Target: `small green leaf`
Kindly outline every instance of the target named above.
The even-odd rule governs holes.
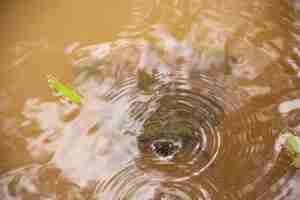
[[[72,89],[64,85],[60,82],[53,76],[51,75],[47,75],[48,83],[51,86],[59,93],[63,96],[70,101],[74,103],[79,104],[81,103],[81,96],[80,96]]]
[[[300,137],[295,135],[294,133],[289,130],[285,130],[281,135],[280,137],[282,138],[283,142],[283,144],[290,154],[290,155],[293,160],[292,164],[291,165],[297,168],[300,168]]]
[[[290,135],[286,137],[285,144],[287,148],[291,153],[296,154],[300,154],[300,138],[298,136]]]

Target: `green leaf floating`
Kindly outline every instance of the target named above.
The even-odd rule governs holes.
[[[290,153],[293,160],[292,165],[297,168],[300,168],[300,137],[295,135],[291,132],[289,131],[285,131],[281,136],[283,139],[283,144],[288,151]]]
[[[81,102],[81,96],[80,96],[72,89],[64,85],[60,82],[53,76],[51,75],[47,75],[48,84],[51,86],[60,94],[73,103],[80,104]]]
[[[286,140],[286,144],[288,149],[295,154],[300,154],[300,138],[296,136],[289,136]]]
[[[290,132],[287,132],[283,134],[282,137],[284,137],[284,144],[286,148],[287,148],[290,153],[295,154],[300,154],[300,137],[298,136],[296,136]]]

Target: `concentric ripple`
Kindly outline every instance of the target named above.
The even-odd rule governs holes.
[[[224,117],[226,107],[223,102],[224,96],[224,90],[221,85],[215,80],[211,79],[204,75],[197,78],[197,80],[192,81],[182,77],[171,77],[170,81],[166,81],[162,74],[157,74],[154,82],[152,86],[152,90],[145,94],[140,93],[137,82],[129,79],[116,87],[116,90],[110,92],[108,96],[113,101],[117,101],[121,98],[125,98],[129,99],[129,105],[128,110],[133,120],[128,125],[130,132],[137,136],[138,147],[140,151],[140,155],[136,158],[137,166],[142,169],[157,175],[162,173],[164,176],[178,178],[182,180],[199,174],[212,165],[216,159],[221,146],[222,136],[218,126],[220,122]]]
[[[196,186],[187,182],[176,182],[159,179],[154,178],[146,174],[133,165],[129,165],[129,166],[121,171],[115,175],[107,182],[98,184],[98,186],[95,192],[93,199],[98,200],[103,200],[101,199],[110,200],[124,200],[128,199],[133,200],[196,200],[213,199],[211,193],[214,189],[208,184],[204,182],[200,186],[200,184]]]
[[[287,31],[280,28],[285,19],[281,17],[282,13],[274,18],[280,17],[278,24],[274,22],[273,15],[265,16],[265,9],[274,9],[270,1],[266,1],[265,7],[259,8],[248,6],[253,3],[248,1],[231,9],[232,2],[221,9],[211,8],[218,5],[209,4],[208,9],[200,10],[189,36],[185,39],[191,42],[191,48],[175,38],[169,29],[170,21],[161,31],[160,41],[144,40],[144,48],[137,47],[137,51],[143,51],[138,55],[140,60],[133,64],[137,69],[131,71],[121,78],[107,95],[108,100],[114,102],[124,100],[128,102],[126,107],[131,119],[127,121],[124,133],[128,133],[137,139],[139,153],[134,160],[134,165],[121,171],[106,182],[99,184],[95,199],[194,199],[185,194],[185,185],[193,185],[201,189],[203,177],[208,177],[216,182],[216,186],[220,191],[214,189],[206,196],[200,191],[200,199],[210,199],[213,195],[220,199],[251,199],[263,198],[272,189],[271,193],[276,193],[289,179],[288,167],[290,160],[276,149],[276,141],[278,134],[284,125],[277,109],[281,96],[286,93],[282,90],[298,84],[297,81],[290,81],[290,70],[287,75],[284,59],[289,56],[283,51],[289,47],[287,41],[289,37]],[[148,15],[156,23],[165,21],[159,12],[161,1],[157,1],[149,7],[150,12],[143,15],[141,26],[132,27],[136,30],[129,33],[139,34],[150,27],[152,22],[146,20]],[[257,17],[244,10],[233,17],[224,17],[239,10],[239,6],[251,7]],[[164,196],[156,190],[173,191]],[[170,184],[172,189],[161,189],[165,184]],[[181,190],[174,189],[174,183],[181,185]],[[289,126],[297,125],[297,115],[294,120]],[[126,69],[125,65],[117,65],[118,69]],[[299,71],[294,62],[293,70]],[[238,22],[231,24],[238,17]],[[156,11],[158,18],[153,17]],[[279,8],[283,12],[284,5]],[[266,21],[258,21],[262,17]],[[295,48],[293,54],[297,53]]]
[[[162,94],[154,100],[157,106],[156,110],[152,112],[144,122],[143,133],[138,136],[138,143],[141,154],[141,158],[138,161],[140,167],[146,170],[158,169],[166,175],[179,178],[187,177],[196,175],[203,171],[213,163],[217,156],[221,143],[220,131],[217,126],[223,114],[223,105],[212,95],[205,93],[209,86],[200,88],[200,85],[204,86],[206,81],[198,81],[199,86],[199,90],[193,89],[185,89],[185,83],[177,81],[164,85]],[[216,93],[221,98],[222,93]]]
[[[123,98],[129,98],[128,111],[131,115],[132,120],[128,126],[132,135],[137,137],[138,147],[140,152],[135,161],[135,166],[139,172],[137,176],[141,178],[150,177],[155,180],[161,180],[165,179],[181,183],[187,181],[197,185],[202,178],[208,176],[213,180],[219,180],[216,187],[224,189],[225,193],[218,194],[212,193],[221,198],[241,199],[263,194],[270,185],[276,188],[278,180],[287,181],[286,168],[289,159],[282,156],[270,146],[275,148],[276,135],[282,126],[281,118],[277,113],[277,106],[280,101],[280,95],[263,96],[250,101],[248,95],[242,90],[234,91],[231,87],[226,88],[224,83],[204,74],[194,75],[188,78],[179,66],[175,75],[171,75],[167,81],[162,74],[157,74],[149,92],[145,93],[141,92],[136,81],[132,79],[118,85],[109,97],[115,102]],[[119,194],[122,198],[134,199],[138,197],[139,192],[134,190],[133,196],[126,196],[131,190],[124,185],[119,188],[125,187],[125,193]],[[149,183],[144,183],[148,189],[153,186]],[[260,98],[265,98],[262,104]],[[98,191],[99,195],[105,193]],[[104,190],[111,191],[112,188]],[[238,91],[239,95],[235,96]]]
[[[40,75],[34,71],[59,73],[66,76],[59,76],[63,83],[69,83],[68,74],[77,72],[76,88],[86,91],[80,111],[87,110],[92,112],[74,122],[85,125],[74,132],[62,123],[59,127],[63,134],[81,137],[70,145],[63,146],[63,151],[59,151],[60,166],[32,166],[0,175],[0,198],[11,199],[68,199],[125,200],[237,200],[299,199],[300,194],[296,191],[300,181],[294,178],[295,171],[290,164],[292,160],[284,151],[277,140],[284,127],[300,133],[299,105],[300,100],[299,35],[299,10],[293,10],[292,5],[297,1],[267,0],[200,0],[130,0],[124,1],[126,16],[130,14],[129,21],[122,30],[118,29],[120,40],[107,41],[108,38],[98,38],[103,44],[81,47],[93,41],[83,41],[70,46],[67,51],[70,55],[72,68],[65,74],[65,63],[48,62],[49,67],[40,69],[45,63],[47,56],[42,55],[42,62],[25,62],[32,52],[22,55],[15,63],[19,70],[16,76],[11,76],[9,82],[4,79],[5,85],[12,85],[16,90],[11,94],[16,100],[32,96],[24,90],[34,91],[34,96],[42,96],[35,88],[41,83],[32,78],[31,74]],[[18,145],[15,141],[16,136],[22,135],[22,129],[5,130],[13,125],[1,122],[3,132],[7,135],[1,143],[12,149]],[[105,20],[107,26],[97,28],[97,36],[99,31],[113,36],[108,29],[114,29],[114,21],[123,21],[117,13],[111,13],[117,19]],[[72,176],[91,181],[91,189],[97,189],[91,193],[76,178],[71,180]],[[22,110],[17,109],[2,118],[14,118],[22,114]],[[76,32],[88,33],[81,25]],[[14,160],[17,156],[6,156],[2,159]],[[95,116],[96,120],[89,121],[89,116]],[[27,68],[33,64],[38,67]],[[58,71],[53,70],[54,65]]]

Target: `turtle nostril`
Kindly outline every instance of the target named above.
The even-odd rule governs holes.
[[[170,157],[176,154],[176,153],[179,149],[179,144],[177,144],[173,141],[165,140],[156,140],[151,146],[152,151],[159,157],[161,157],[165,158]]]

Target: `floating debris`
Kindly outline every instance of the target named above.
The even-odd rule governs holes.
[[[300,168],[300,136],[296,136],[295,134],[288,130],[282,133],[281,137],[283,140],[283,144],[285,148],[286,148],[293,160],[292,165],[297,168]]]
[[[80,104],[81,102],[81,96],[80,96],[72,89],[64,85],[60,82],[53,76],[51,75],[47,75],[48,83],[51,86],[49,87],[53,87],[57,92],[68,100],[73,103]]]

